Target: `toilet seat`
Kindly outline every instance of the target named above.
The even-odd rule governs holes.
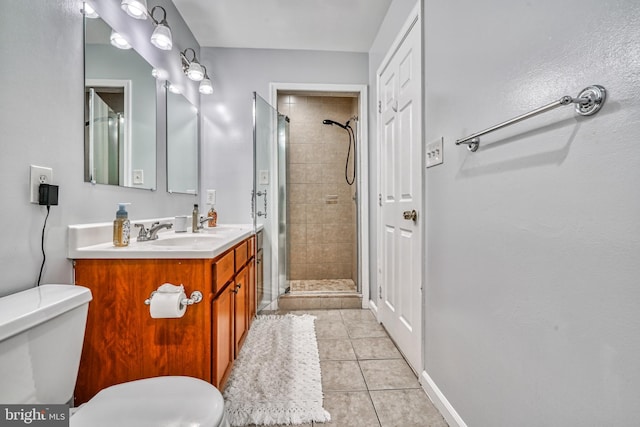
[[[202,380],[190,377],[178,376],[165,376],[133,381],[116,385],[104,389],[88,402],[80,406],[70,419],[70,427],[217,427],[228,426],[224,413],[224,403],[221,393],[212,385]]]

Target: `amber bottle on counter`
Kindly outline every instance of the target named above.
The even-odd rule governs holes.
[[[211,207],[207,214],[208,220],[208,227],[216,227],[217,225],[217,219],[218,215],[213,205],[211,205]]]

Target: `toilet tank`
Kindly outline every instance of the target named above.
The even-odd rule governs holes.
[[[67,285],[44,285],[0,298],[0,402],[7,404],[37,403],[46,404],[62,404],[71,401],[77,376],[83,341],[89,302],[92,298],[90,290],[81,286]]]

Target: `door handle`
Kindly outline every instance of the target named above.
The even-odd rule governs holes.
[[[403,214],[403,218],[406,220],[413,220],[415,223],[417,220],[417,212],[416,210],[413,210],[409,211],[404,211]]]

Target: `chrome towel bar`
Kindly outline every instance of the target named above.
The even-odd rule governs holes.
[[[558,100],[529,112],[516,117],[476,133],[470,135],[455,142],[456,145],[466,144],[468,149],[474,153],[478,148],[480,140],[479,137],[486,134],[527,119],[554,109],[564,105],[575,104],[575,111],[582,116],[588,116],[596,114],[601,108],[605,101],[606,96],[606,92],[605,88],[599,85],[592,85],[582,90],[576,99],[569,96],[564,96]]]

